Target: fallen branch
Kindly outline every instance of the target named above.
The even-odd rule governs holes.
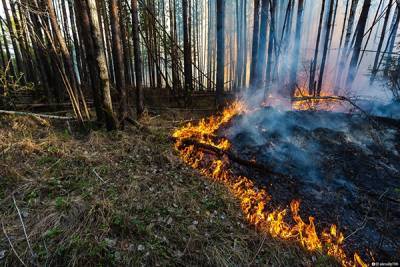
[[[21,258],[15,249],[5,229],[4,224],[2,221],[2,229],[5,236],[8,241],[11,248],[15,255],[21,263],[23,266],[27,266]]]
[[[19,116],[29,116],[43,118],[51,119],[64,120],[76,120],[76,118],[74,117],[68,117],[52,115],[42,114],[26,112],[14,111],[0,110],[0,114],[14,115]]]
[[[180,146],[190,146],[192,145],[199,149],[203,151],[208,152],[215,154],[219,157],[226,156],[232,161],[241,165],[256,169],[262,172],[281,177],[286,177],[288,176],[274,171],[270,168],[262,164],[260,164],[255,161],[246,160],[239,157],[233,153],[227,150],[223,150],[211,145],[200,143],[198,141],[191,139],[185,139],[183,140],[179,140],[180,144]],[[173,138],[171,138],[175,141],[179,141],[177,139]]]
[[[136,120],[133,119],[128,117],[127,119],[126,117],[126,121],[136,127],[141,131],[143,131],[147,133],[150,133],[151,132],[149,128],[146,126],[142,124]]]
[[[19,208],[18,207],[14,196],[12,196],[13,202],[18,214],[23,230],[26,240],[28,247],[32,257],[32,259],[33,261],[36,257],[35,253],[34,253],[29,240],[26,229],[21,213]]]
[[[95,168],[91,171],[95,174],[96,178],[98,178],[102,183],[106,183],[104,179],[99,175],[95,169]]]
[[[300,97],[297,97],[292,100],[294,102],[306,101],[317,100],[326,100],[343,101],[347,102],[354,107],[363,113],[375,126],[379,127],[378,123],[372,118],[372,116],[358,105],[355,102],[348,98],[343,96],[304,96]]]

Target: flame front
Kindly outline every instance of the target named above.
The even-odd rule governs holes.
[[[202,150],[193,145],[184,145],[184,140],[194,140],[199,143],[223,150],[228,150],[230,146],[229,140],[222,138],[217,138],[216,131],[226,124],[235,116],[243,113],[248,112],[246,106],[243,102],[235,102],[220,115],[201,120],[197,125],[189,124],[175,131],[173,135],[176,141],[175,145],[183,161],[199,171],[204,175],[214,180],[225,184],[230,190],[240,201],[242,210],[249,223],[255,225],[260,231],[268,233],[273,237],[289,240],[297,241],[306,249],[310,251],[319,251],[333,257],[344,266],[367,266],[356,252],[352,258],[347,256],[343,248],[344,237],[342,233],[338,231],[336,225],[332,225],[329,230],[325,230],[320,234],[317,233],[313,217],[308,217],[308,223],[304,221],[299,215],[300,205],[300,200],[293,200],[290,205],[291,221],[289,217],[288,209],[268,209],[268,205],[271,201],[271,197],[267,192],[265,188],[258,188],[251,179],[243,176],[237,176],[232,173],[229,168],[229,160],[225,155],[218,159],[211,159],[205,156]],[[288,221],[295,222],[290,224]]]

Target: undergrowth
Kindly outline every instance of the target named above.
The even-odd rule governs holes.
[[[317,253],[311,254],[292,244],[278,241],[257,232],[245,223],[238,204],[225,188],[208,180],[186,166],[179,160],[168,137],[172,128],[180,122],[164,117],[147,118],[142,122],[150,131],[145,131],[132,127],[122,132],[105,132],[100,130],[80,131],[74,127],[36,119],[9,116],[0,118],[0,209],[2,233],[0,240],[0,265],[11,266],[27,265],[54,266],[79,266],[198,265],[221,266],[244,265],[293,266],[318,266],[335,265],[331,260]],[[23,224],[26,228],[26,237],[23,230]]]

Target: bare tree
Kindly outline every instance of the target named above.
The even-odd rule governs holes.
[[[104,53],[104,47],[103,42],[101,37],[100,26],[98,18],[96,2],[95,0],[87,0],[87,4],[89,9],[91,32],[90,32],[93,42],[93,50],[96,60],[96,64],[98,69],[100,81],[100,88],[103,112],[104,111],[106,126],[108,130],[113,130],[117,129],[117,121],[114,114],[110,90],[110,82],[107,65],[106,59]]]
[[[356,31],[355,45],[354,46],[352,58],[350,64],[349,71],[346,83],[346,88],[351,88],[351,87],[356,75],[356,69],[358,62],[361,50],[367,19],[371,4],[371,0],[364,0],[363,6],[362,9],[358,23]]]
[[[217,107],[221,107],[223,103],[224,84],[224,80],[225,74],[224,75],[225,65],[225,43],[224,39],[225,31],[225,22],[224,24],[225,16],[225,0],[217,0],[217,74],[216,95],[216,99]]]
[[[141,50],[139,40],[139,28],[138,9],[137,0],[131,0],[132,16],[132,33],[134,52],[135,77],[136,85],[136,105],[137,117],[141,117],[144,111],[143,95],[142,82],[142,69]]]
[[[115,82],[117,90],[119,94],[119,121],[123,126],[125,121],[128,116],[127,97],[128,96],[125,81],[125,70],[123,50],[121,38],[120,19],[119,19],[121,14],[119,8],[117,0],[110,0],[110,10],[111,26],[112,36],[113,50],[112,48],[114,63],[114,69],[116,81]]]

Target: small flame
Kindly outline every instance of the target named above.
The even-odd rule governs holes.
[[[204,175],[214,180],[224,183],[230,190],[240,201],[242,211],[249,222],[257,227],[260,231],[268,233],[273,237],[280,238],[286,240],[296,240],[306,249],[310,251],[322,251],[338,260],[344,266],[367,266],[356,252],[352,259],[347,256],[343,248],[344,237],[342,233],[338,231],[336,225],[332,225],[329,230],[324,230],[319,236],[316,229],[314,217],[308,217],[308,223],[304,221],[299,214],[300,208],[300,200],[293,200],[290,205],[291,220],[287,209],[282,209],[268,210],[268,205],[271,201],[271,197],[264,188],[257,188],[253,181],[246,177],[234,175],[229,169],[229,160],[225,157],[215,160],[206,157],[202,151],[193,145],[182,146],[183,141],[188,139],[224,150],[228,150],[230,146],[229,140],[222,138],[218,138],[216,135],[217,130],[228,123],[235,116],[242,113],[249,112],[245,104],[241,102],[236,102],[229,107],[219,116],[201,120],[197,125],[189,124],[175,131],[172,136],[176,139],[176,147],[183,161],[199,171]]]
[[[310,110],[338,111],[343,109],[342,102],[340,99],[329,93],[324,91],[321,92],[320,96],[316,97],[312,95],[310,95],[306,89],[299,88],[295,91],[294,100],[292,104],[292,109],[301,111]]]

